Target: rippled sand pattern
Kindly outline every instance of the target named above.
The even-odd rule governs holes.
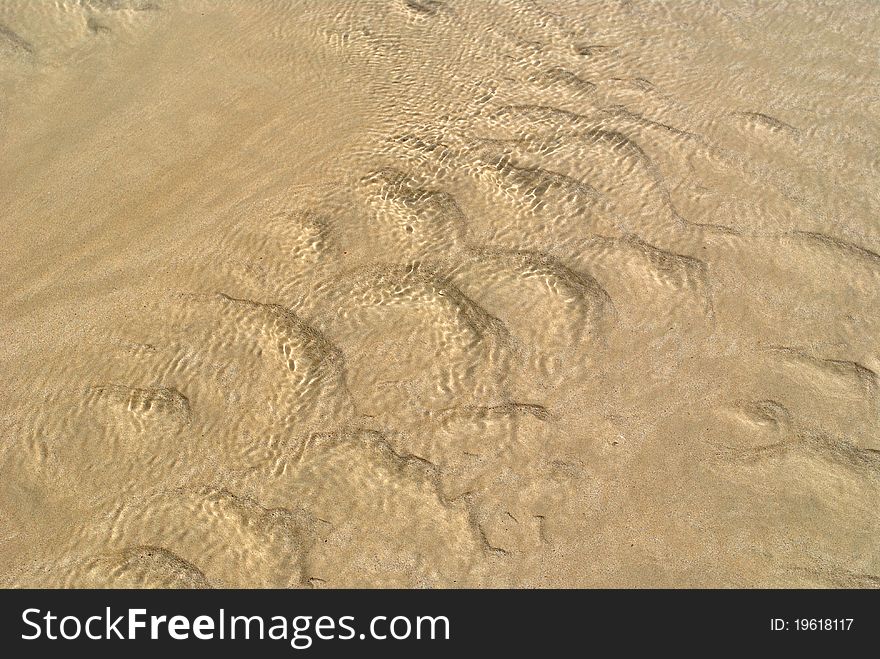
[[[877,2],[382,1],[8,0],[0,3],[0,222],[0,585],[73,587],[880,586],[880,11]]]

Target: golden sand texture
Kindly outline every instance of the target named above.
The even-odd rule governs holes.
[[[0,585],[84,587],[757,586],[880,586],[880,150],[880,3],[539,1],[6,0],[0,4],[0,323]]]

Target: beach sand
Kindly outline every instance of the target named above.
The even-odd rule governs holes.
[[[86,587],[880,587],[880,45],[880,2],[377,1],[4,0],[0,19],[0,585]]]

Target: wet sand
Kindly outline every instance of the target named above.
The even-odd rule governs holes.
[[[0,2],[0,523],[0,586],[131,587],[596,587],[880,587],[880,150],[880,3],[621,2],[387,0],[382,2],[139,0],[33,2]]]

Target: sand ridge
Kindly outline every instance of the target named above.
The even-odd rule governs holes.
[[[0,5],[0,219],[0,315],[5,333],[0,355],[0,584],[7,586],[192,587],[879,586],[880,485],[880,287],[876,39],[880,13],[874,2],[835,2],[797,9],[771,2],[324,1],[94,0],[34,3],[13,1]]]

